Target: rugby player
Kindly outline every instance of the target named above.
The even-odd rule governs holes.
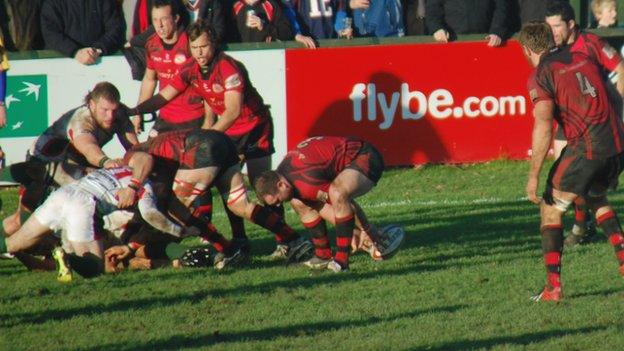
[[[190,42],[190,50],[194,60],[186,64],[176,76],[172,78],[169,85],[161,89],[158,94],[129,111],[129,115],[145,114],[159,109],[178,98],[179,94],[191,91],[202,96],[206,104],[207,120],[214,121],[208,128],[226,133],[235,143],[239,157],[247,166],[248,176],[252,185],[256,176],[265,171],[271,169],[271,156],[274,152],[272,119],[269,108],[252,84],[243,65],[219,50],[213,31],[206,22],[199,20],[189,26],[187,31]],[[228,212],[234,239],[247,246],[247,238],[242,220]],[[283,216],[283,208],[277,208],[277,213]],[[287,246],[278,247],[276,254]]]
[[[315,248],[315,256],[305,264],[315,269],[327,269],[337,272],[348,270],[349,265],[349,257],[354,229],[359,228],[369,234],[375,243],[381,248],[382,244],[378,238],[377,231],[368,221],[364,213],[354,200],[368,192],[377,184],[384,170],[384,162],[381,154],[370,143],[354,138],[319,136],[304,140],[288,153],[275,171],[268,171],[259,176],[254,184],[258,198],[268,205],[274,205],[289,201],[305,227],[313,233],[313,241]],[[335,224],[337,250],[333,258],[327,235],[325,219]]]
[[[17,213],[6,219],[3,224],[4,230],[9,233],[15,232],[28,215],[41,203],[50,185],[64,185],[82,177],[91,170],[98,168],[112,168],[122,166],[124,161],[109,158],[101,148],[116,135],[126,150],[138,142],[131,123],[127,118],[115,118],[114,113],[120,105],[120,94],[116,87],[108,82],[100,82],[84,97],[84,104],[65,113],[39,136],[29,151],[27,161],[10,165],[0,171],[0,180],[19,183],[24,186]],[[131,199],[121,199],[122,206],[126,206]]]
[[[138,103],[142,102],[153,96],[157,85],[162,89],[170,84],[180,72],[181,68],[185,66],[188,60],[192,60],[188,44],[188,35],[178,27],[180,19],[178,12],[178,7],[173,4],[172,0],[154,0],[150,12],[155,31],[147,40],[145,45],[146,53],[146,69],[141,85]],[[207,112],[211,112],[209,108],[204,109],[204,103],[201,96],[191,88],[180,91],[178,95],[160,109],[157,119],[150,133],[150,137],[155,137],[158,132],[178,129],[208,127],[212,124],[211,120],[207,125],[204,117]],[[137,115],[132,120],[137,133],[141,131],[143,115]]]
[[[249,201],[247,197],[247,191],[240,168],[238,155],[235,144],[226,134],[215,130],[201,130],[179,131],[162,133],[150,141],[139,145],[127,154],[126,158],[139,167],[137,162],[133,162],[135,156],[148,153],[154,157],[157,163],[155,170],[175,170],[173,185],[174,201],[170,201],[168,210],[175,217],[187,226],[193,226],[200,229],[219,252],[215,260],[215,268],[220,269],[237,264],[246,259],[247,254],[244,247],[238,243],[232,243],[214,230],[214,226],[203,217],[193,215],[196,209],[190,208],[197,197],[209,192],[212,186],[216,187],[230,210],[235,214],[252,222],[274,233],[279,240],[288,246],[288,258],[292,261],[302,261],[310,257],[313,247],[305,238],[301,237],[284,222],[283,218],[266,208]]]
[[[550,27],[553,33],[555,44],[559,46],[571,45],[570,51],[580,52],[588,56],[601,66],[605,72],[610,72],[617,77],[616,86],[620,94],[624,97],[624,63],[618,52],[606,42],[594,34],[582,32],[576,24],[574,10],[568,1],[554,0],[547,5],[545,21]],[[596,232],[585,202],[581,196],[575,202],[575,224],[564,242],[566,246],[573,246],[580,243],[588,242]],[[561,126],[555,134],[554,145],[555,160],[559,157],[567,142]]]
[[[157,209],[155,195],[150,184],[146,180],[153,162],[148,154],[137,155],[132,162],[140,162],[142,168],[133,168],[125,167],[95,170],[76,182],[65,185],[54,191],[23,225],[17,232],[4,240],[0,240],[0,253],[7,252],[11,253],[23,251],[35,245],[51,231],[60,232],[63,248],[57,248],[54,252],[55,258],[60,265],[58,281],[67,282],[73,278],[69,266],[73,267],[78,273],[86,277],[95,276],[103,271],[104,263],[103,223],[101,217],[122,208],[118,199],[130,195],[133,203],[137,200],[137,207],[143,219],[156,229],[178,237],[187,236],[187,230],[169,219]]]
[[[547,273],[547,283],[543,290],[533,297],[534,301],[559,301],[563,296],[560,279],[563,244],[562,216],[577,197],[583,196],[595,215],[596,222],[604,231],[615,250],[620,272],[624,276],[624,238],[617,216],[607,200],[607,190],[615,187],[624,164],[624,127],[621,120],[622,100],[611,84],[606,83],[602,70],[590,57],[567,46],[556,49],[552,33],[547,24],[531,23],[524,26],[518,37],[525,55],[535,70],[528,82],[529,94],[534,105],[534,126],[532,136],[532,154],[526,190],[529,200],[540,205],[542,246]],[[561,126],[569,143],[551,169],[542,200],[537,195],[539,176],[550,145],[554,119]]]

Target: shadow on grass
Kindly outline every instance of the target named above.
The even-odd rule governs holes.
[[[208,334],[196,336],[178,335],[150,341],[146,343],[134,343],[126,341],[118,343],[99,345],[87,348],[77,348],[76,351],[86,351],[106,349],[123,350],[143,350],[176,349],[206,347],[213,345],[240,342],[256,342],[269,341],[279,338],[311,337],[324,332],[338,331],[342,329],[364,327],[393,322],[398,320],[415,318],[424,314],[453,313],[468,307],[463,305],[426,308],[384,317],[378,317],[372,316],[364,319],[350,320],[323,321],[319,322],[294,324],[284,326],[272,327],[254,330],[246,330],[235,332],[223,332],[216,330]]]
[[[594,297],[606,297],[610,295],[616,294],[620,294],[624,293],[624,290],[620,289],[605,289],[607,290],[593,291],[585,292],[568,295],[566,295],[566,298],[573,298]]]
[[[487,349],[502,345],[524,346],[535,343],[547,341],[551,339],[574,335],[579,335],[597,332],[608,329],[606,326],[594,326],[574,329],[567,329],[529,333],[516,336],[504,336],[478,340],[462,340],[426,348],[426,350],[437,350],[441,351],[475,349]]]

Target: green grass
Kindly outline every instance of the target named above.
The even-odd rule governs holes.
[[[530,303],[529,294],[538,291],[545,279],[539,236],[537,207],[523,199],[527,163],[502,161],[472,166],[435,166],[387,171],[379,185],[360,201],[370,218],[379,225],[398,223],[408,234],[402,250],[391,260],[377,263],[361,253],[353,257],[349,274],[311,273],[302,266],[284,266],[264,258],[275,246],[270,235],[248,224],[254,255],[253,265],[221,274],[209,269],[163,269],[147,272],[130,272],[88,280],[78,278],[69,286],[56,283],[54,273],[30,273],[14,261],[0,261],[0,350],[101,350],[159,350],[163,349],[268,350],[308,349],[313,350],[415,350],[491,349],[506,350],[624,350],[624,279],[618,275],[613,250],[605,241],[568,250],[563,260],[564,303]],[[0,192],[8,210],[15,201],[14,190]],[[611,195],[616,209],[624,213],[624,196],[618,193]],[[215,220],[218,227],[227,228],[221,209],[216,209]],[[290,212],[289,222],[302,229]]]

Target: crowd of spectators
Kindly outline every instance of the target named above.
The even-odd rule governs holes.
[[[453,41],[458,35],[483,33],[489,46],[498,46],[520,29],[520,24],[532,20],[542,20],[546,4],[545,0],[176,0],[180,10],[179,25],[184,27],[200,18],[212,24],[220,42],[263,42],[295,40],[310,48],[317,47],[319,39],[365,37],[398,37],[406,35],[431,35],[436,42]],[[0,29],[5,48],[10,51],[49,49],[57,51],[86,65],[93,64],[100,57],[117,51],[136,37],[142,35],[144,39],[154,32],[149,14],[152,0],[0,0]],[[593,18],[587,22],[590,28],[617,26],[616,0],[593,0],[589,3]],[[134,39],[137,44],[144,41]]]

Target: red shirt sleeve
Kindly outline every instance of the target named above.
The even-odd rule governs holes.
[[[550,101],[554,100],[554,96],[552,91],[549,87],[550,85],[546,78],[546,73],[542,70],[536,70],[530,75],[528,82],[528,86],[529,96],[531,100],[534,105],[540,101]]]
[[[597,57],[598,63],[609,71],[613,72],[622,61],[622,58],[617,51],[609,44],[603,40],[599,37],[594,35],[587,35],[587,45],[591,46]]]
[[[219,64],[219,69],[222,77],[225,91],[237,91],[242,93],[244,88],[244,80],[242,75],[238,68],[234,63],[229,60],[222,60]]]

